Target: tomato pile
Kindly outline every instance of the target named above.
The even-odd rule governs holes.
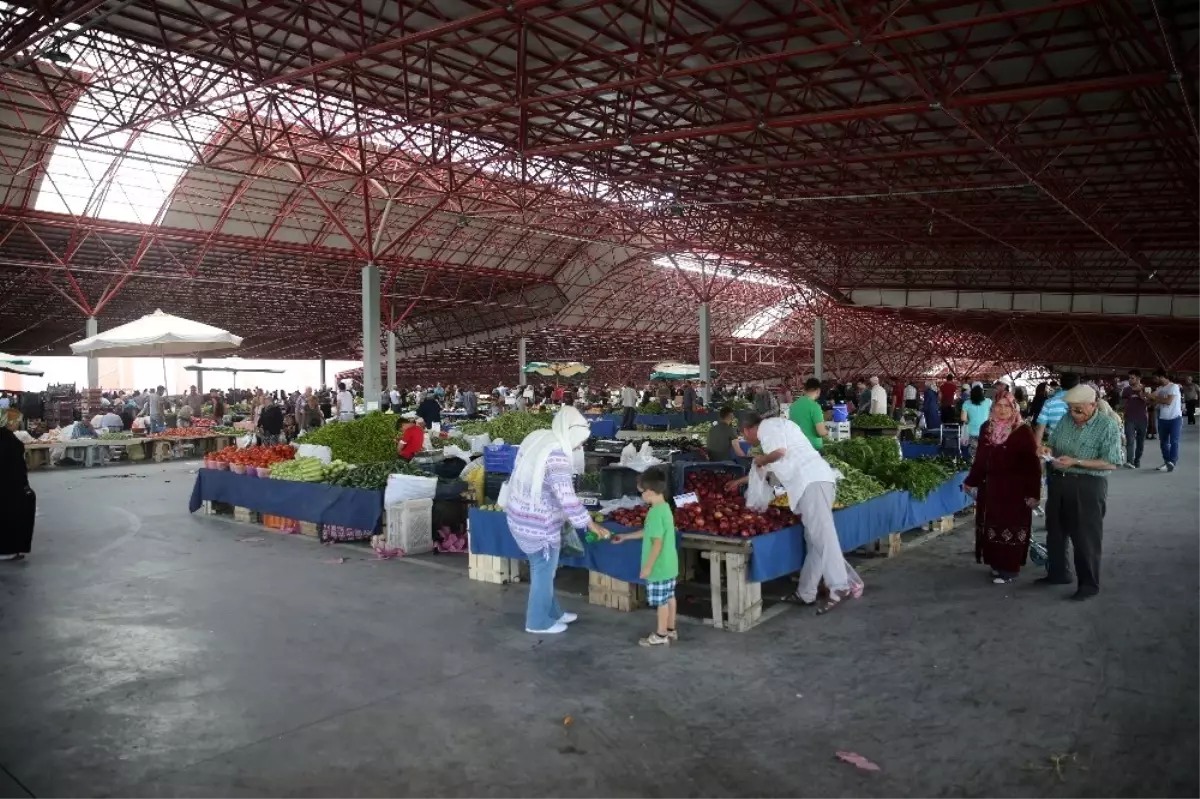
[[[242,449],[232,446],[227,447],[209,456],[208,460],[222,461],[228,463],[259,467],[268,467],[278,462],[294,459],[296,450],[288,444],[269,446],[253,446]]]
[[[749,537],[771,532],[796,524],[798,518],[788,508],[772,507],[761,513],[747,509],[742,494],[726,492],[725,485],[737,476],[725,472],[706,470],[699,470],[688,473],[683,492],[695,492],[700,501],[674,509],[674,522],[677,530],[738,537]],[[611,521],[630,527],[642,527],[648,509],[644,507],[615,510],[610,517]]]
[[[182,438],[205,437],[211,436],[212,432],[210,429],[198,427],[172,428],[163,432],[152,434],[146,437],[153,438]]]

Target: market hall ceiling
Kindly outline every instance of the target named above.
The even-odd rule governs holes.
[[[325,346],[355,339],[357,267],[368,258],[382,264],[392,323],[420,331],[422,342],[575,320],[599,284],[641,282],[665,253],[712,253],[726,270],[744,270],[842,302],[862,288],[1195,295],[1197,286],[1197,8],[1194,2],[791,3],[653,2],[222,3],[89,1],[56,5],[53,25],[33,6],[0,6],[0,287],[0,336],[8,347],[62,349],[90,310],[107,326],[137,315],[158,295],[221,321],[258,325],[250,336],[264,354],[312,355],[318,347],[285,330],[284,317],[320,326]],[[57,180],[58,206],[40,199],[60,139],[154,175],[122,202],[116,172],[70,199]],[[702,295],[744,317],[758,299],[744,281],[717,280],[715,268],[674,295],[681,327]]]

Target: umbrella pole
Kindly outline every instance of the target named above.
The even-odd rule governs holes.
[[[164,381],[163,386],[169,395],[169,387],[167,381],[167,369],[165,361],[165,354],[160,347],[160,356],[162,363]]]

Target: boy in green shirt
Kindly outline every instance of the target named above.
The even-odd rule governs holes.
[[[820,395],[821,386],[820,381],[814,377],[806,381],[804,389],[804,395],[791,404],[789,411],[789,419],[798,426],[816,450],[820,451],[823,446],[823,441],[827,433],[823,412],[816,399]]]
[[[638,641],[640,645],[648,647],[669,645],[672,640],[677,640],[675,587],[678,574],[678,558],[675,541],[673,514],[665,495],[667,481],[664,473],[659,468],[650,468],[639,476],[638,483],[642,498],[649,506],[642,531],[611,536],[613,543],[639,539],[643,541],[640,578],[646,582],[648,604],[657,611],[657,627],[655,632]]]

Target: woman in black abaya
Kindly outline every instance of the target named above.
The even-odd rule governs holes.
[[[36,497],[28,483],[28,476],[24,456],[24,446],[6,424],[0,427],[0,561],[20,560],[30,553],[36,507]]]

